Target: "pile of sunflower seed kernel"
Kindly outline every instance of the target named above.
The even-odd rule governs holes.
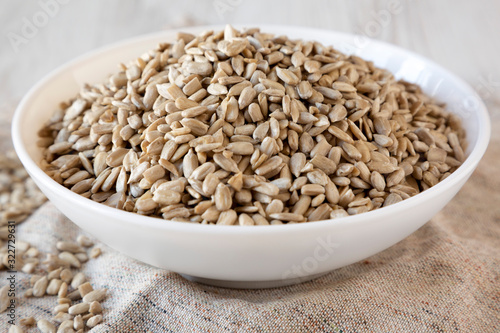
[[[24,317],[19,320],[18,324],[9,326],[9,333],[21,333],[35,326],[43,333],[68,332],[84,332],[102,323],[103,319],[102,313],[103,309],[101,302],[106,298],[107,292],[106,288],[94,289],[83,272],[78,272],[88,260],[97,258],[101,253],[101,249],[97,246],[86,236],[79,235],[76,242],[65,240],[56,243],[57,253],[42,253],[39,249],[28,242],[17,240],[15,248],[15,270],[29,275],[29,283],[30,287],[22,296],[26,298],[36,298],[57,296],[53,310],[54,316],[49,320],[45,318]],[[0,288],[0,313],[5,312],[12,299],[9,290],[9,284]],[[0,248],[0,270],[7,269],[14,270],[10,265],[8,247]]]
[[[26,219],[33,211],[46,201],[46,197],[41,193],[33,181],[29,176],[13,151],[10,151],[5,154],[0,154],[0,239],[6,239],[8,232],[7,227],[8,221],[14,221],[19,224]]]
[[[358,214],[400,202],[425,190],[446,178],[464,162],[465,135],[459,120],[422,92],[416,85],[396,80],[392,74],[356,56],[345,55],[331,47],[312,41],[295,40],[262,32],[257,27],[239,31],[228,25],[224,31],[207,31],[197,36],[180,32],[175,42],[162,44],[126,65],[121,64],[118,72],[101,84],[83,86],[77,96],[58,110],[39,133],[39,145],[44,148],[43,166],[48,174],[59,183],[86,198],[127,211],[170,220],[219,225],[259,225],[301,223]]]

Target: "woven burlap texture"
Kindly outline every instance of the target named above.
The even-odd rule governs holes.
[[[212,287],[187,281],[178,275],[143,264],[102,245],[103,255],[87,263],[83,270],[95,288],[108,288],[109,296],[103,304],[105,323],[93,329],[92,332],[344,332],[500,332],[500,182],[498,157],[500,153],[500,134],[494,130],[493,137],[486,155],[471,178],[451,203],[428,223],[406,239],[379,254],[309,282],[289,287],[260,290],[236,290]],[[73,239],[82,232],[48,202],[17,228],[17,238],[29,242],[43,251],[54,252],[56,240]],[[51,312],[57,302],[55,297],[20,299],[16,309],[18,318],[32,316],[39,319],[52,317]],[[21,295],[29,286],[29,275],[19,272],[17,286]],[[7,331],[5,312],[0,320],[1,332]],[[3,272],[0,276],[2,286],[7,275]],[[492,128],[500,128],[498,120]]]

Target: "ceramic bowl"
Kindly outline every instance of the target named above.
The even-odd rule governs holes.
[[[402,240],[426,223],[450,201],[469,178],[486,150],[490,134],[490,126],[487,110],[473,89],[456,76],[430,60],[396,46],[354,35],[331,31],[289,26],[261,26],[262,30],[295,38],[319,41],[326,45],[332,45],[340,51],[357,55],[374,62],[376,66],[388,69],[398,78],[419,84],[426,93],[447,104],[449,109],[463,119],[468,141],[467,159],[456,171],[442,182],[420,194],[391,206],[358,215],[324,221],[300,224],[245,227],[204,225],[167,221],[118,210],[82,197],[55,182],[40,169],[41,151],[36,145],[37,132],[57,108],[58,103],[74,97],[82,84],[101,82],[116,70],[116,64],[134,59],[155,46],[158,42],[173,41],[177,31],[169,30],[132,39],[89,53],[54,70],[28,92],[16,110],[12,129],[15,148],[23,164],[38,186],[58,209],[77,225],[114,249],[148,264],[180,273],[188,279],[219,286],[239,288],[260,288],[282,286],[308,280],[373,255]],[[223,26],[184,28],[179,30],[196,33],[209,29],[222,30]]]

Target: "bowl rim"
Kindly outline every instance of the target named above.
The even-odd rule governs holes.
[[[252,235],[294,232],[300,232],[306,229],[311,230],[346,225],[354,225],[369,222],[375,223],[384,217],[405,210],[414,205],[425,196],[429,197],[436,196],[459,183],[463,178],[472,173],[487,149],[491,131],[491,126],[488,112],[484,103],[477,93],[462,79],[445,68],[431,60],[404,48],[385,42],[354,34],[331,30],[289,25],[255,24],[233,25],[237,28],[248,27],[258,27],[262,30],[272,32],[278,30],[294,31],[301,30],[309,32],[313,37],[315,33],[328,34],[335,38],[343,39],[364,38],[371,44],[376,45],[405,54],[409,57],[422,61],[434,71],[436,70],[453,80],[455,85],[469,92],[478,102],[474,111],[477,115],[479,128],[476,143],[463,163],[458,169],[445,179],[434,186],[412,197],[390,206],[356,215],[314,222],[279,225],[252,226],[248,227],[235,226],[205,225],[194,223],[172,221],[133,213],[110,207],[83,197],[67,188],[59,184],[46,174],[30,156],[27,151],[22,139],[22,117],[31,101],[37,96],[41,88],[48,85],[58,77],[71,68],[93,60],[101,55],[132,44],[163,38],[167,35],[178,32],[185,32],[198,33],[208,30],[223,30],[225,25],[215,25],[195,26],[164,30],[121,40],[87,52],[52,70],[40,80],[27,92],[18,105],[15,111],[12,123],[12,137],[15,150],[26,169],[34,178],[45,186],[64,195],[71,204],[80,205],[85,205],[89,212],[104,215],[112,219],[119,219],[124,223],[145,227],[151,227],[170,231],[195,233],[214,234],[226,233],[231,234]]]

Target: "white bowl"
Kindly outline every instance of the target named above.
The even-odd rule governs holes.
[[[290,225],[245,227],[205,225],[166,221],[114,209],[81,197],[55,182],[40,169],[41,151],[36,145],[37,132],[56,109],[59,103],[74,97],[84,82],[99,83],[116,70],[116,64],[134,59],[161,41],[173,41],[177,30],[165,31],[125,41],[85,55],[53,71],[28,92],[17,108],[12,127],[15,148],[23,164],[38,186],[58,209],[80,227],[114,249],[148,264],[177,272],[189,279],[220,286],[246,288],[261,288],[287,285],[307,280],[373,255],[402,240],[427,222],[450,201],[468,179],[486,150],[490,134],[490,126],[487,110],[475,92],[459,78],[431,61],[399,47],[353,35],[324,30],[286,26],[261,26],[263,31],[287,35],[292,38],[314,39],[348,53],[353,53],[374,62],[378,66],[390,70],[398,78],[419,84],[425,92],[448,104],[448,108],[463,119],[469,145],[467,159],[459,169],[442,182],[421,194],[388,207],[354,216],[324,221]],[[184,28],[179,30],[197,33],[209,29],[222,30],[223,26]]]

